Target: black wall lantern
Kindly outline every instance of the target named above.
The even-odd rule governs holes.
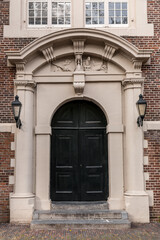
[[[137,104],[138,109],[139,113],[139,116],[137,120],[137,123],[139,127],[142,126],[143,126],[143,120],[145,116],[146,113],[147,103],[143,98],[142,94],[140,94],[139,97],[139,99],[136,104]]]
[[[19,96],[16,95],[15,97],[15,101],[12,102],[12,108],[14,116],[16,123],[16,127],[20,129],[22,125],[20,118],[21,109],[22,105],[20,101],[19,100]]]

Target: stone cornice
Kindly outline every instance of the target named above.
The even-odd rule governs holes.
[[[19,81],[21,80],[14,80],[14,83],[16,87],[22,86],[25,87],[35,88],[36,87],[36,83],[33,81],[29,81],[23,80]]]
[[[151,50],[146,49],[140,50],[137,48],[132,44],[126,40],[125,39],[113,34],[99,30],[95,29],[79,28],[71,28],[65,30],[54,32],[37,39],[28,45],[20,51],[8,52],[6,52],[8,59],[11,63],[15,63],[17,61],[22,61],[32,54],[38,51],[46,46],[46,44],[49,44],[57,42],[61,39],[61,40],[70,39],[77,44],[77,40],[82,42],[81,43],[90,38],[93,39],[100,41],[107,43],[107,45],[112,45],[123,51],[134,58],[140,59],[144,62],[146,62],[150,56],[152,52]],[[75,52],[77,48],[75,45]]]
[[[125,87],[128,85],[139,84],[143,84],[144,83],[144,79],[146,78],[127,78],[122,81],[122,86]]]

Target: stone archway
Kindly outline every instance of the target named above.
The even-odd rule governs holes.
[[[141,92],[144,79],[142,76],[141,66],[149,59],[151,53],[147,50],[139,50],[134,46],[122,38],[99,30],[91,29],[66,29],[43,37],[36,40],[20,51],[7,53],[8,57],[9,63],[16,66],[16,76],[15,83],[16,91],[22,103],[22,112],[21,116],[22,124],[22,129],[16,131],[16,170],[15,191],[11,198],[11,221],[19,221],[20,218],[30,222],[34,209],[50,210],[50,143],[51,129],[50,125],[53,111],[55,112],[60,105],[70,99],[93,99],[103,107],[104,111],[108,116],[108,128],[107,126],[109,152],[108,156],[109,166],[109,209],[126,209],[130,215],[134,220],[147,221],[149,212],[148,197],[144,190],[143,167],[143,152],[142,137],[143,133],[141,129],[137,128],[136,121],[138,113],[135,106],[138,96]]]

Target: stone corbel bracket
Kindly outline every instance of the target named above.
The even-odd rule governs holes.
[[[41,51],[43,54],[45,58],[48,63],[53,61],[54,59],[55,61],[54,50],[52,46],[45,49],[42,49]]]
[[[84,51],[84,45],[85,39],[75,39],[71,40],[73,41],[74,54],[77,55],[77,54],[81,54],[82,55]]]
[[[84,52],[84,44],[85,40],[83,39],[73,39],[73,45],[75,57],[75,71],[73,75],[73,86],[76,94],[78,95],[82,95],[84,90],[85,84],[85,75],[83,69],[83,63],[82,56]]]
[[[84,72],[74,72],[73,77],[73,86],[76,94],[78,95],[82,95],[84,90],[85,84],[85,76]]]
[[[20,62],[15,63],[16,67],[16,79],[24,79],[25,72],[25,68],[26,62],[24,61]]]
[[[107,60],[111,60],[113,57],[115,53],[118,48],[112,46],[107,43],[105,43],[104,51],[103,55],[103,59]]]
[[[132,60],[133,64],[135,70],[137,70],[141,71],[142,66],[142,62],[143,61],[139,60],[133,58]]]
[[[73,40],[73,45],[75,57],[75,71],[83,71],[83,65],[82,56],[84,52],[84,44],[85,40],[83,39],[73,39],[72,42]]]

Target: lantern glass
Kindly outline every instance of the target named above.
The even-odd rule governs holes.
[[[144,103],[145,104],[139,104],[138,106],[139,114],[142,118],[143,117],[145,116],[146,108],[146,104]]]
[[[146,112],[147,104],[146,100],[144,100],[142,94],[139,95],[139,100],[137,101],[137,105],[139,113],[139,115],[142,117],[140,118],[144,118]]]
[[[20,112],[20,106],[13,106],[13,110],[15,119],[19,118]]]
[[[20,118],[21,107],[22,105],[20,101],[19,102],[19,98],[16,94],[15,99],[16,100],[12,102],[12,106],[14,117],[16,121]]]

